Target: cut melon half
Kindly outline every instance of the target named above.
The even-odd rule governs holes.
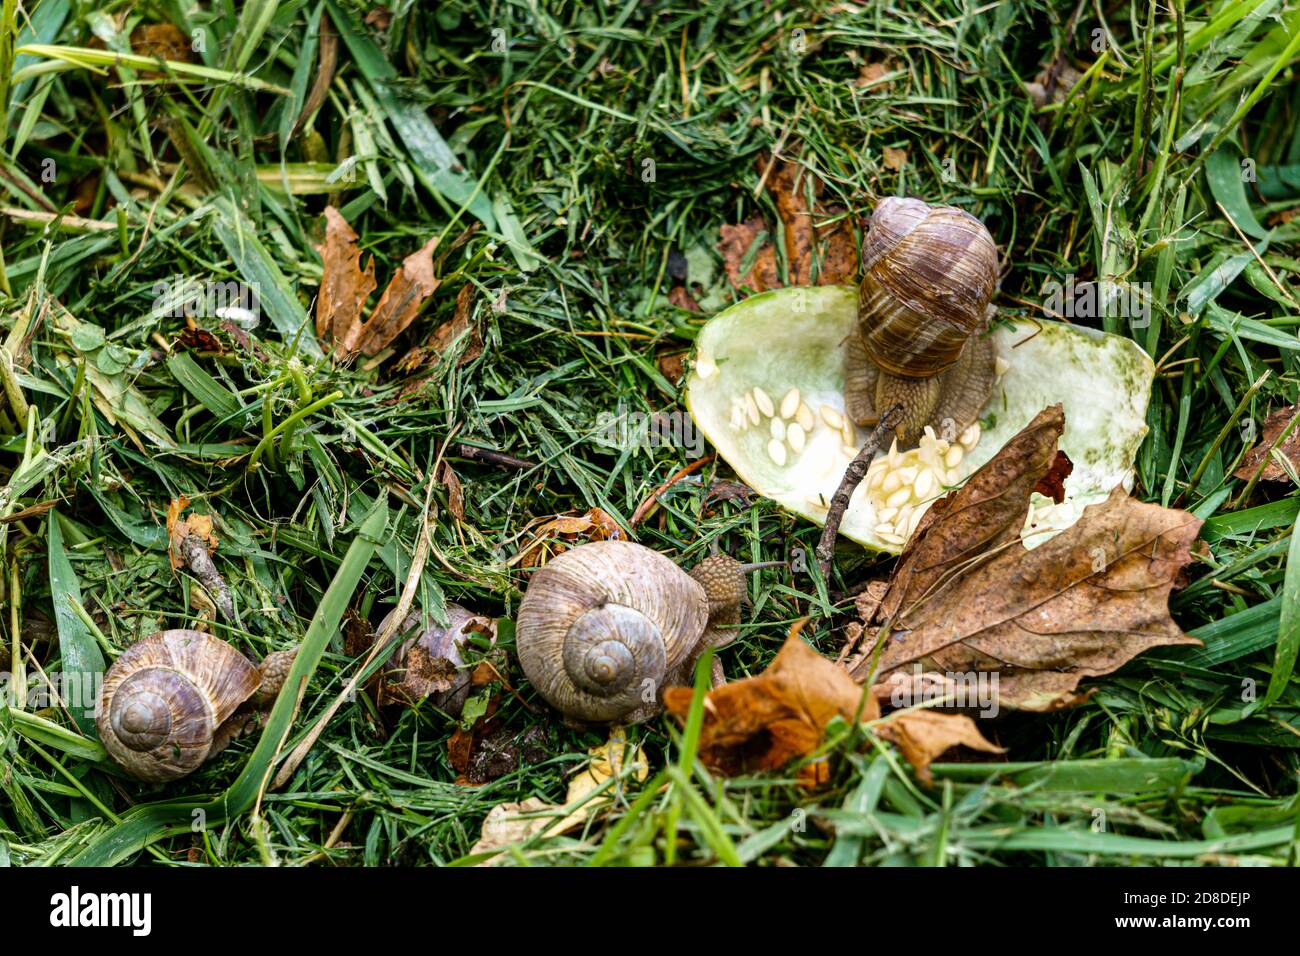
[[[1153,361],[1131,339],[1051,321],[1003,320],[993,324],[1000,376],[975,428],[965,435],[930,435],[917,450],[879,452],[867,479],[856,491],[841,523],[841,533],[868,548],[897,554],[925,508],[987,461],[1047,405],[1062,403],[1067,424],[1060,446],[1074,463],[1062,505],[1035,495],[1021,539],[1030,548],[1073,523],[1087,505],[1101,501],[1119,484],[1131,490],[1134,458],[1147,429],[1145,417],[1154,375]],[[849,462],[866,439],[866,430],[836,428],[844,416],[844,349],[856,321],[856,291],[846,286],[786,288],[752,296],[718,313],[700,331],[684,397],[693,420],[736,474],[759,494],[819,524],[824,524],[830,500]],[[900,482],[917,492],[901,502]]]

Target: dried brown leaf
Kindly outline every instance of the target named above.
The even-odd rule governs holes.
[[[947,750],[959,745],[987,753],[1004,753],[1004,749],[987,740],[970,717],[961,714],[945,713],[931,709],[915,708],[896,712],[874,727],[875,734],[896,744],[904,757],[914,768],[920,781],[927,786],[931,783],[930,764]]]
[[[1250,480],[1266,457],[1268,458],[1260,478],[1265,481],[1288,481],[1289,477],[1284,469],[1271,454],[1273,444],[1300,409],[1297,404],[1279,409],[1266,419],[1259,442],[1248,451],[1232,475],[1243,480]],[[1300,425],[1278,446],[1278,450],[1300,474]]]
[[[316,317],[316,333],[323,343],[337,343],[339,355],[348,355],[344,344],[360,325],[364,304],[376,287],[373,256],[369,259],[365,271],[360,266],[360,251],[356,244],[358,236],[338,210],[329,205],[324,212],[326,226],[324,240],[317,248],[323,263],[323,273],[317,300]]]
[[[706,765],[728,775],[778,768],[797,757],[808,754],[817,747],[829,722],[837,715],[851,721],[861,708],[861,720],[874,720],[879,714],[877,702],[869,694],[864,701],[861,687],[839,667],[816,652],[799,635],[802,621],[793,626],[783,647],[769,667],[757,676],[722,685],[707,693],[699,747],[700,756]],[[667,688],[663,701],[668,711],[685,720],[694,693],[690,687]]]
[[[738,225],[723,225],[720,229],[720,240],[716,248],[722,256],[729,280],[735,289],[746,287],[758,292],[781,287],[776,261],[774,245],[768,239],[757,249],[750,268],[742,276],[741,269],[745,260],[756,240],[764,233],[770,233],[766,222],[760,214]]]
[[[1167,599],[1180,569],[1192,559],[1190,549],[1202,521],[1189,513],[1135,501],[1118,487],[1106,501],[1087,508],[1078,523],[1029,551],[1018,539],[1031,492],[1055,460],[1056,443],[1065,425],[1060,405],[1045,409],[962,487],[934,504],[904,552],[878,616],[888,643],[879,651],[878,674],[884,680],[894,671],[919,664],[923,670],[949,674],[995,673],[999,704],[1042,712],[1078,701],[1080,680],[1110,673],[1141,652],[1160,646],[1201,643],[1183,633],[1168,615]],[[854,673],[864,679],[871,663],[871,654],[856,663]]]
[[[433,254],[439,239],[435,236],[417,251],[406,258],[384,291],[366,323],[344,338],[343,347],[346,355],[358,351],[367,356],[373,356],[394,341],[414,320],[425,302],[441,284],[434,271]]]

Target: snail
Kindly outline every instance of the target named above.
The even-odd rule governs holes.
[[[691,683],[694,664],[707,647],[720,647],[734,636],[745,594],[745,573],[781,562],[744,565],[723,553],[709,556],[688,574],[662,554],[638,544],[617,539],[587,543],[558,555],[533,574],[519,609],[516,624],[516,650],[523,671],[542,697],[574,723],[637,723],[661,712],[660,697],[665,686]]]
[[[296,653],[296,648],[270,654],[257,667],[229,644],[209,634],[192,630],[176,629],[154,633],[131,646],[105,672],[95,720],[101,741],[112,759],[138,779],[161,783],[188,775],[245,730],[257,711],[269,707],[283,684]]]
[[[845,363],[845,400],[850,415],[858,425],[875,425],[881,413],[899,403],[904,411],[896,430],[901,443],[913,445],[928,425],[951,441],[977,418],[992,389],[995,377],[995,351],[986,330],[988,308],[997,276],[997,249],[986,227],[971,214],[949,206],[931,206],[917,199],[887,198],[877,204],[863,248],[863,274],[858,293],[858,334],[849,340]]]

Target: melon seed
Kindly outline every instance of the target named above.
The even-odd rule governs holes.
[[[767,445],[767,451],[769,456],[777,466],[785,466],[787,459],[787,453],[784,443],[776,439],[771,439]]]
[[[805,432],[799,423],[795,422],[789,425],[786,430],[786,437],[793,451],[797,454],[802,451],[805,446]]]

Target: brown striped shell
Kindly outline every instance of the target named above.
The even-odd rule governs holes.
[[[159,632],[142,639],[120,655],[104,675],[96,718],[99,736],[110,756],[134,776],[150,783],[180,778],[200,766],[212,751],[215,731],[259,688],[263,678],[256,667],[228,643],[203,632],[178,629]]]
[[[859,287],[859,321],[866,355],[879,367],[897,376],[928,378],[955,364],[969,336],[985,327],[987,306],[993,294],[997,273],[997,249],[986,227],[973,215],[949,206],[933,206],[913,198],[887,198],[880,201],[872,215],[863,250],[863,277]]]
[[[635,543],[612,540],[585,544],[556,556],[532,576],[519,609],[516,626],[516,652],[526,676],[544,698],[569,718],[584,722],[634,722],[652,714],[668,674],[673,674],[699,647],[709,620],[709,602],[704,588],[662,554]]]

